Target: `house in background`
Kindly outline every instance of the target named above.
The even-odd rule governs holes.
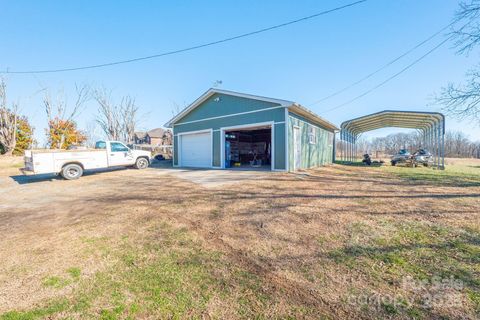
[[[173,165],[184,167],[223,168],[262,168],[266,170],[291,171],[332,163],[334,155],[335,133],[339,129],[333,124],[297,103],[289,101],[211,88],[167,123],[166,127],[173,128]]]
[[[167,145],[172,145],[172,134],[170,130],[166,130],[161,128],[157,128],[146,132],[135,132],[134,137],[134,144],[145,144],[154,146]]]

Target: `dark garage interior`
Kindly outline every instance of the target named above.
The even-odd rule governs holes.
[[[261,128],[240,130],[225,131],[225,168],[253,168],[270,170],[271,166],[271,130],[270,126],[265,128]]]

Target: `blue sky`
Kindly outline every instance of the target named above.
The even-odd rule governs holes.
[[[171,117],[175,104],[183,105],[191,102],[220,79],[223,83],[219,88],[297,101],[338,125],[345,120],[386,109],[439,111],[439,106],[431,105],[433,95],[449,82],[463,81],[465,72],[478,61],[478,51],[468,57],[456,55],[451,43],[442,47],[414,67],[379,89],[349,105],[328,113],[323,111],[349,100],[387,78],[426,52],[442,40],[440,36],[372,78],[340,95],[316,105],[309,104],[361,78],[415,45],[449,23],[458,5],[457,0],[404,0],[400,1],[371,0],[357,6],[280,29],[219,45],[157,59],[106,68],[53,74],[20,75],[6,74],[10,100],[19,102],[22,112],[30,118],[36,129],[36,136],[42,143],[46,122],[41,89],[48,88],[54,96],[61,89],[73,103],[75,83],[109,87],[118,101],[125,94],[135,97],[142,114],[140,128],[150,129],[161,126]],[[349,1],[111,1],[0,1],[0,28],[3,32],[0,42],[0,69],[21,70],[79,66],[120,60],[172,50],[212,41],[295,19],[348,3]],[[473,139],[480,138],[480,128],[471,122],[447,118],[447,129],[462,130]],[[80,127],[85,128],[94,121],[97,107],[91,100],[77,120]],[[367,136],[381,136],[399,129],[381,129]]]

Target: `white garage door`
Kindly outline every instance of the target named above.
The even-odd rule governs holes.
[[[204,132],[206,133],[186,134],[180,136],[181,141],[180,146],[180,166],[191,167],[212,167],[212,151],[211,132]]]

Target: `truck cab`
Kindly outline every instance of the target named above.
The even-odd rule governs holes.
[[[107,150],[108,167],[134,165],[136,160],[140,156],[146,156],[150,157],[150,153],[145,151],[139,150],[133,150],[129,148],[121,142],[117,141],[97,141],[95,145],[95,150]]]

